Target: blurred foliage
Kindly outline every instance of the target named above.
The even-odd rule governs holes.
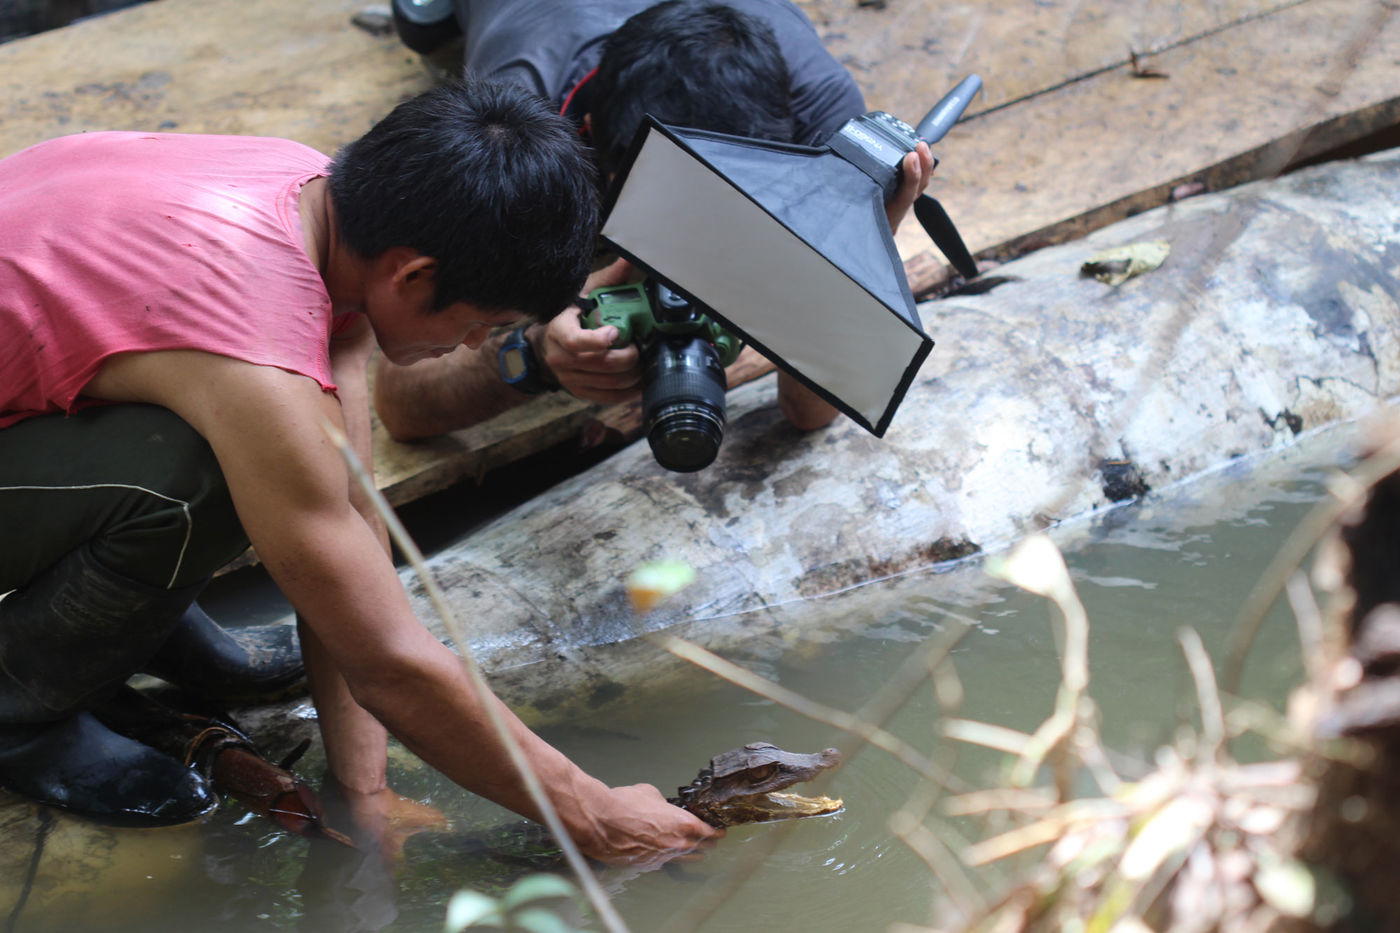
[[[461,933],[468,930],[497,930],[512,933],[578,933],[587,929],[583,921],[582,894],[574,884],[561,876],[548,874],[535,874],[522,879],[514,884],[499,898],[470,890],[459,891],[449,900],[444,925],[444,933]]]

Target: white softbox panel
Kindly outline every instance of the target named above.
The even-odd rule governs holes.
[[[627,168],[619,174],[611,193],[602,235],[617,251],[694,302],[706,306],[726,326],[877,436],[882,436],[933,342],[922,330],[875,181],[829,149],[780,144],[666,126],[651,119],[640,133]]]

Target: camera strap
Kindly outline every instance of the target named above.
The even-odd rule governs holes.
[[[914,213],[928,235],[957,271],[966,279],[975,278],[979,273],[977,265],[948,214],[937,200],[925,193],[920,195],[914,204]]]

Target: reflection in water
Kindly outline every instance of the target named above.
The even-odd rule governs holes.
[[[372,857],[284,833],[229,806],[202,826],[155,832],[113,831],[57,819],[36,861],[35,813],[23,804],[0,806],[0,919],[8,931],[142,930],[440,931],[445,901],[460,886],[499,892],[524,873],[552,866],[553,853],[537,828],[454,787],[399,749],[392,766],[396,790],[445,812],[452,829],[411,837],[393,870]],[[1321,479],[1344,445],[1332,434],[1255,469],[1243,465],[1058,532],[1091,619],[1091,691],[1103,710],[1105,742],[1126,756],[1145,760],[1191,712],[1193,691],[1175,639],[1180,627],[1193,626],[1218,658],[1236,611],[1283,537],[1321,493]],[[731,899],[713,911],[705,930],[844,931],[930,921],[939,901],[926,866],[893,836],[886,822],[916,787],[912,774],[881,751],[865,749],[808,789],[846,799],[842,813],[786,823],[735,827],[706,858],[636,877],[605,873],[603,880],[633,930],[663,930],[672,917],[740,877]],[[927,637],[947,627],[950,611],[977,620],[952,655],[963,693],[959,715],[1022,730],[1033,730],[1050,711],[1060,674],[1047,604],[985,578],[974,561],[949,573],[914,575],[891,582],[896,601],[874,587],[842,597],[843,626],[811,640],[794,624],[783,650],[736,660],[827,706],[856,711]],[[838,738],[827,728],[696,670],[685,689],[648,698],[643,684],[603,719],[541,729],[545,737],[611,784],[651,781],[669,796],[717,752],[758,738],[800,750],[824,748]],[[1300,676],[1295,637],[1285,611],[1277,607],[1247,671],[1244,693],[1278,703]],[[927,684],[889,723],[891,730],[928,754],[952,753],[934,739],[941,707]],[[996,779],[997,754],[965,747],[956,753],[955,772],[981,784]],[[310,755],[298,771],[314,778],[324,766]],[[777,842],[754,869],[746,856]]]

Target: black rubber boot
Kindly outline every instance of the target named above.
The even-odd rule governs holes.
[[[221,627],[195,603],[190,605],[165,643],[141,669],[201,698],[224,700],[251,700],[272,698],[285,695],[304,682],[305,673],[298,639],[293,625],[267,625],[227,630]]]
[[[109,696],[148,661],[168,639],[199,590],[198,585],[171,591],[133,580],[100,564],[86,544],[70,552],[23,587],[0,600],[0,724],[52,722],[86,707],[90,702]]]
[[[98,821],[157,826],[192,819],[209,810],[216,800],[203,779],[163,753],[109,731],[83,709],[110,696],[165,642],[198,591],[197,587],[169,590],[132,580],[101,565],[86,545],[67,554],[25,586],[0,600],[0,785],[42,804],[59,807]]]
[[[0,724],[0,781],[6,788],[33,801],[66,810],[96,822],[121,826],[167,826],[193,821],[215,809],[218,799],[205,778],[180,762],[148,746],[115,733],[84,711],[54,723],[9,726]]]

